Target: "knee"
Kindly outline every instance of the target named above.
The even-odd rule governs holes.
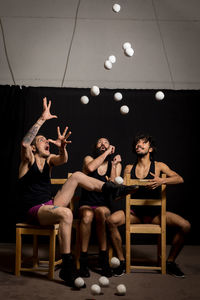
[[[73,220],[73,216],[72,211],[68,208],[64,207],[60,207],[59,210],[60,221],[62,221],[68,224],[72,224]]]
[[[76,181],[79,182],[80,178],[83,174],[82,172],[78,171],[74,172],[71,176],[71,180],[72,179]]]
[[[87,211],[84,211],[81,218],[81,222],[85,224],[86,225],[90,224],[92,222],[93,218],[93,212],[89,210],[85,210]]]
[[[185,234],[189,233],[191,229],[191,225],[189,221],[185,220],[181,227],[182,230],[184,234]]]
[[[99,208],[96,208],[95,213],[95,217],[97,221],[101,221],[104,220],[105,222],[105,215],[104,211],[101,207],[97,207]]]
[[[106,224],[107,222],[108,227],[110,230],[117,227],[115,222],[114,221],[113,217],[111,216],[113,215],[109,216],[106,220]]]

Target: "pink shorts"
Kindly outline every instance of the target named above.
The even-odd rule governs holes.
[[[33,223],[38,223],[38,216],[37,218],[38,211],[41,206],[48,205],[54,205],[53,200],[50,200],[46,202],[35,206],[30,208],[27,213],[28,221],[28,222]]]

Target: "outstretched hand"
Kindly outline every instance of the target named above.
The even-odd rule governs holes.
[[[64,148],[66,145],[67,144],[71,143],[72,142],[67,140],[71,134],[71,132],[70,130],[67,134],[68,127],[67,126],[63,132],[63,134],[61,134],[59,125],[57,128],[57,132],[58,136],[57,140],[48,139],[48,141],[54,144],[58,147],[60,148]]]
[[[51,101],[50,99],[48,105],[47,102],[47,98],[45,98],[47,97],[43,98],[43,108],[42,119],[44,120],[48,120],[53,118],[57,118],[57,116],[55,115],[53,115],[50,113]]]

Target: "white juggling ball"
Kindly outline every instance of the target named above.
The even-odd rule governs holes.
[[[82,96],[80,99],[81,103],[84,104],[88,104],[89,102],[89,98],[86,96]]]
[[[108,59],[112,64],[116,62],[116,57],[114,55],[110,55]]]
[[[109,70],[112,68],[112,62],[110,60],[106,60],[104,64],[104,67]]]
[[[79,288],[83,287],[85,283],[83,279],[84,278],[78,277],[77,277],[74,282],[75,286],[78,288]]]
[[[122,115],[123,113],[123,115],[128,113],[129,111],[129,107],[125,105],[124,105],[120,107],[120,111]]]
[[[119,284],[116,288],[117,294],[120,295],[125,295],[126,293],[126,286],[123,284]]]
[[[102,275],[99,279],[99,282],[100,286],[105,287],[109,286],[109,279],[107,277],[103,276]]]
[[[114,100],[117,101],[123,100],[122,99],[123,97],[121,93],[119,92],[118,92],[114,94]]]
[[[130,48],[131,48],[131,43],[127,42],[125,42],[122,47],[123,47],[124,50]]]
[[[91,291],[92,295],[99,295],[101,292],[101,287],[97,284],[93,284],[91,287]]]
[[[158,91],[155,95],[156,100],[163,100],[165,96],[163,92],[162,91]]]
[[[115,177],[114,181],[115,183],[120,185],[123,184],[124,181],[122,177],[120,176],[116,176],[118,177]]]
[[[112,257],[110,263],[111,268],[115,268],[119,267],[120,263],[120,260],[116,257]]]
[[[134,52],[134,50],[130,47],[131,48],[126,48],[124,52],[126,56],[130,57],[133,56]]]
[[[121,6],[118,4],[114,4],[112,8],[114,12],[118,13],[121,9]]]
[[[90,91],[92,96],[98,96],[100,94],[100,90],[98,86],[92,86],[91,90]]]

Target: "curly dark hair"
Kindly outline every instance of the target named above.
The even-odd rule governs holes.
[[[136,135],[132,144],[132,151],[135,155],[136,153],[136,149],[135,151],[136,146],[140,139],[141,140],[145,140],[143,141],[151,143],[150,144],[151,149],[152,147],[152,152],[150,152],[150,159],[153,160],[154,160],[155,154],[157,150],[156,148],[156,144],[155,141],[151,135],[143,133],[139,133],[141,134]]]

